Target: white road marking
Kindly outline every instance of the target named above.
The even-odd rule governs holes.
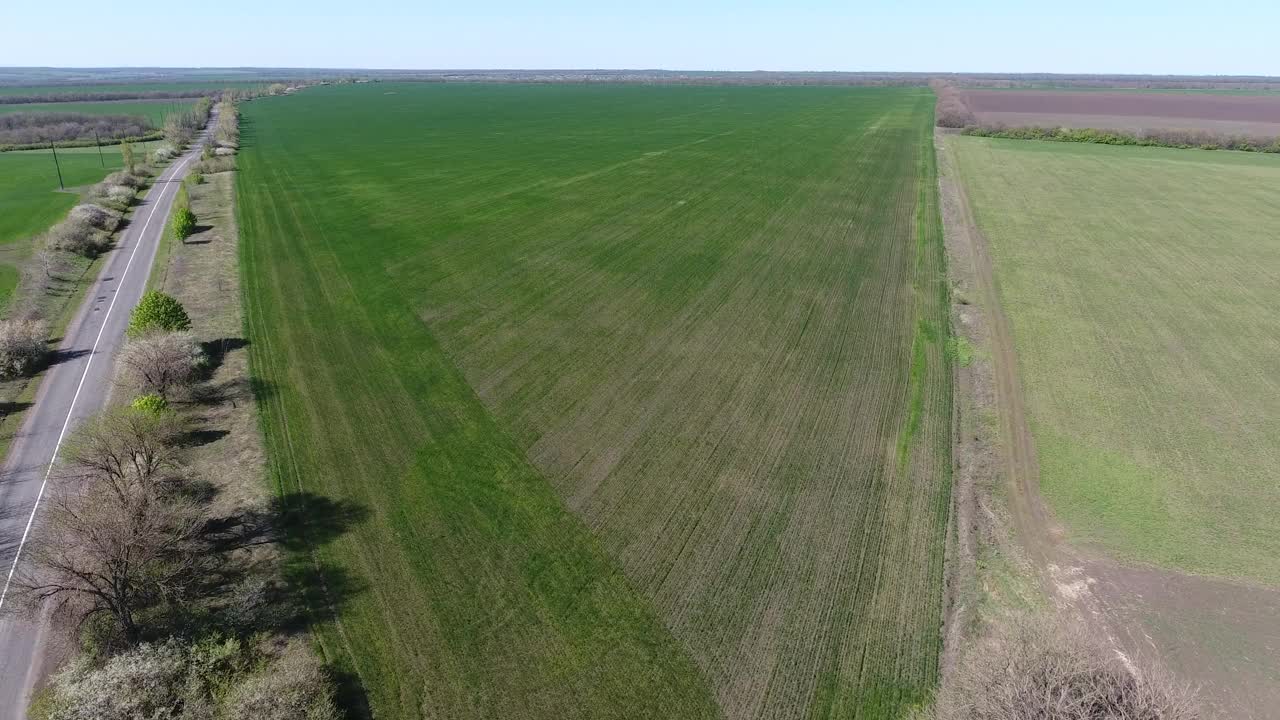
[[[27,541],[59,452],[73,415],[80,394],[119,293],[115,292],[109,305],[90,353],[57,441],[45,475],[7,576],[3,591],[0,591],[0,609],[2,609],[21,555]],[[169,180],[162,179],[157,182],[165,183],[156,199],[140,232],[116,288],[123,286],[138,250],[143,243],[146,231],[172,180],[195,155],[190,155],[171,170]]]

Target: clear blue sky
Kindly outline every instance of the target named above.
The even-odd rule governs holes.
[[[919,0],[866,2],[830,0],[638,0],[617,3],[580,0],[485,0],[462,2],[391,0],[234,0],[124,5],[85,0],[11,0],[0,14],[0,66],[257,66],[387,68],[643,68],[733,70],[852,70],[1230,74],[1280,74],[1280,3],[1274,0],[1059,2],[999,0]]]

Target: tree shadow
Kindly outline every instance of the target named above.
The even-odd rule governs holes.
[[[229,352],[247,347],[250,342],[244,338],[234,337],[232,338],[222,338],[201,343],[201,348],[207,359],[207,367],[210,374],[220,366]]]
[[[182,240],[182,245],[198,245],[209,244],[213,238],[207,237],[200,237],[208,231],[213,229],[213,225],[206,225],[198,224],[193,227],[191,234],[187,238]]]
[[[255,398],[260,405],[272,399],[278,394],[278,390],[273,382],[255,376],[250,378],[250,388]]]
[[[321,561],[312,550],[336,539],[369,515],[362,505],[302,491],[273,501],[264,507],[206,521],[199,535],[206,550],[201,582],[191,597],[199,601],[167,606],[166,631],[196,637],[209,632],[233,632],[247,634],[263,631],[301,632],[312,624],[336,618],[351,598],[366,590],[368,586],[341,567]],[[260,545],[276,546],[284,551],[283,560],[240,552]]]
[[[349,670],[330,665],[327,669],[336,686],[336,700],[339,706],[346,711],[348,717],[367,720],[373,717],[367,693],[357,675]]]
[[[71,361],[90,354],[92,350],[86,349],[76,349],[74,350],[58,350],[48,353],[46,357],[43,369],[48,369],[63,363]]]
[[[182,435],[179,440],[178,445],[185,448],[192,448],[204,446],[214,442],[230,434],[228,430],[214,429],[200,429],[190,431]]]
[[[0,401],[0,421],[12,414],[21,412],[32,407],[33,403],[29,402],[14,402]]]

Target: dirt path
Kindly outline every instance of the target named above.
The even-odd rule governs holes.
[[[957,332],[974,343],[983,359],[976,370],[964,370],[956,391],[970,394],[956,405],[990,412],[997,431],[993,438],[982,439],[980,429],[957,437],[957,503],[959,560],[966,563],[964,546],[1000,541],[1000,527],[1006,524],[1037,584],[1060,611],[1077,615],[1095,628],[1123,658],[1153,655],[1185,680],[1199,687],[1209,716],[1235,720],[1262,720],[1280,715],[1280,590],[1122,563],[1070,545],[1039,494],[1036,448],[1027,418],[1010,323],[1002,309],[989,245],[977,227],[945,135],[937,135],[941,200],[953,282],[962,296],[956,311]],[[970,622],[964,601],[954,602],[948,637],[948,662],[954,653],[958,629]],[[1003,502],[990,500],[979,490],[986,476]],[[967,553],[974,558],[981,550],[972,547]],[[986,582],[976,572],[972,583]]]

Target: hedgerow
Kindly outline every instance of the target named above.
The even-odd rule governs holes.
[[[1053,128],[1037,126],[1013,127],[998,125],[970,125],[963,129],[962,134],[974,136],[997,138],[1089,143],[1128,146],[1167,147],[1185,149],[1230,150],[1251,152],[1280,153],[1280,137],[1257,137],[1219,134],[1198,130],[1147,130],[1135,132],[1087,128]]]

